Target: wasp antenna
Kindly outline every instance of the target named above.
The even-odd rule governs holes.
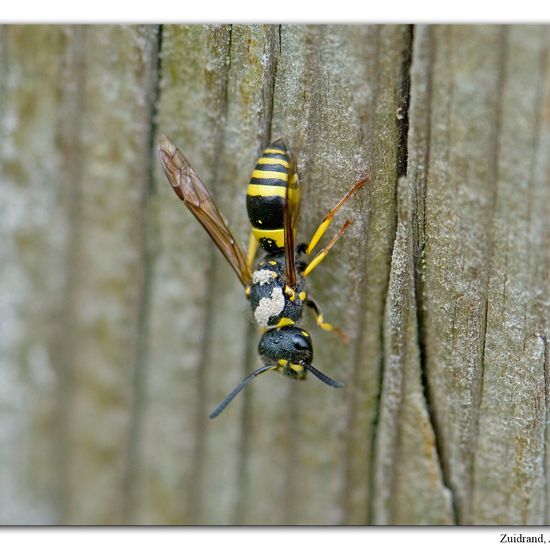
[[[310,364],[305,364],[304,367],[315,376],[323,382],[331,387],[340,388],[344,386],[344,384],[340,382],[334,380],[323,373],[314,367]]]
[[[251,380],[260,374],[268,370],[275,368],[277,365],[265,365],[257,369],[243,379],[241,383],[232,390],[223,400],[212,412],[209,416],[209,418],[213,419],[220,415],[221,413],[227,406],[242,390]]]

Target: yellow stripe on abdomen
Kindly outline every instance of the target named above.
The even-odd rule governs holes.
[[[272,171],[263,169],[259,170],[255,169],[251,174],[251,178],[258,179],[267,179],[274,180],[272,179],[278,180],[282,182],[288,182],[288,173],[284,172]]]
[[[252,184],[251,182],[248,186],[247,194],[251,196],[262,196],[266,197],[273,196],[286,197],[286,186],[282,186],[259,184]]]
[[[286,160],[278,158],[262,157],[257,161],[257,165],[279,165],[284,167],[287,169],[289,168],[289,164]]]

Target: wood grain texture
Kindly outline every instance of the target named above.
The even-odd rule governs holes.
[[[445,480],[452,492],[456,521],[463,523],[544,523],[542,470],[544,461],[545,338],[548,309],[538,300],[547,293],[544,273],[539,266],[545,265],[545,246],[548,167],[543,150],[548,53],[547,34],[545,28],[496,27],[427,27],[418,37],[430,54],[418,68],[429,83],[428,137],[423,144],[428,170],[423,169],[423,226],[420,231],[421,266],[419,270],[423,328],[422,340],[427,388]],[[527,79],[530,83],[529,90],[520,91]]]
[[[546,26],[168,25],[160,26],[5,26],[0,28],[0,279],[0,484],[1,524],[177,524],[190,525],[543,524],[549,521],[547,429],[550,248],[550,55]],[[328,234],[332,235],[347,217],[354,223],[320,267],[310,275],[310,291],[326,317],[350,335],[349,345],[317,327],[308,311],[299,323],[313,333],[315,367],[346,384],[342,390],[331,389],[313,378],[299,383],[272,373],[258,378],[213,422],[207,414],[259,361],[256,351],[259,335],[237,277],[166,182],[157,157],[156,140],[163,132],[181,148],[212,193],[238,241],[249,241],[244,189],[257,156],[273,138],[285,137],[296,154],[305,193],[298,238],[306,242],[326,213],[357,180],[369,173],[371,181],[343,207]]]

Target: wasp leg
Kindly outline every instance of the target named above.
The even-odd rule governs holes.
[[[313,310],[317,324],[320,328],[324,330],[333,332],[339,336],[343,343],[348,343],[349,339],[348,335],[343,331],[337,327],[325,321],[322,313],[316,303],[312,299],[307,299],[304,303]]]
[[[318,227],[310,241],[305,254],[310,254],[316,245],[328,228],[335,214],[348,199],[369,180],[369,175],[356,183],[340,200],[329,212]]]
[[[307,266],[302,273],[304,277],[308,276],[319,264],[326,256],[329,251],[334,245],[351,223],[351,220],[347,219],[325,248],[320,251]]]

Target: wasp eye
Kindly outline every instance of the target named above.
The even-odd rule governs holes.
[[[308,339],[302,335],[300,334],[296,334],[292,336],[292,342],[294,346],[295,349],[302,350],[307,350],[311,349],[311,345]]]

